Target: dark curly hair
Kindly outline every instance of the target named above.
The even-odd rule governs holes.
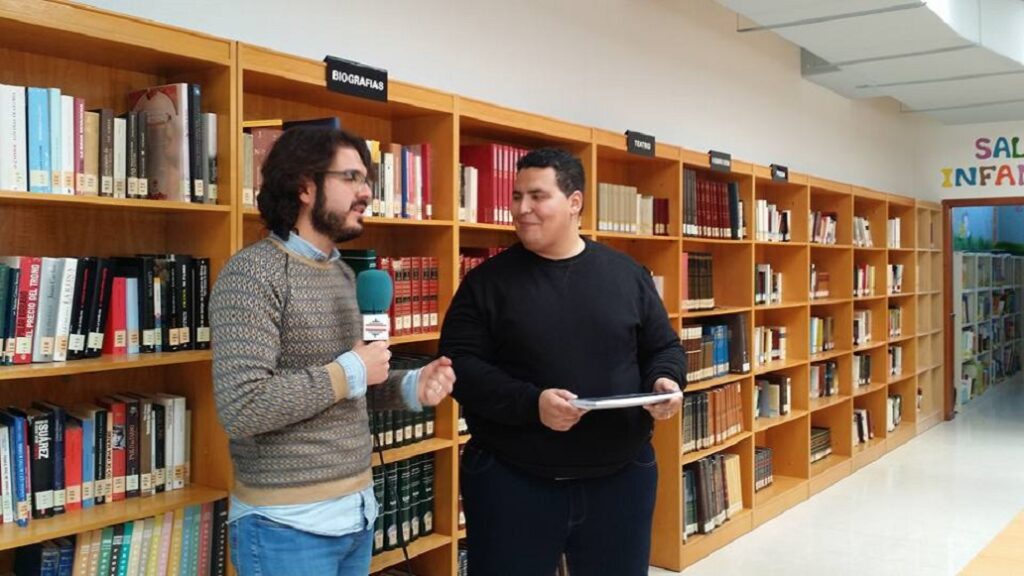
[[[367,169],[370,179],[374,177],[369,150],[363,138],[341,130],[315,126],[297,126],[284,131],[278,139],[265,159],[261,168],[262,184],[257,197],[258,208],[266,228],[284,239],[288,238],[297,221],[300,207],[299,193],[306,179],[312,181],[316,187],[318,197],[322,192],[324,176],[323,172],[329,168],[339,148],[351,148],[357,152]]]
[[[517,163],[517,172],[529,168],[552,168],[555,173],[557,183],[560,189],[567,197],[577,190],[583,195],[585,180],[583,167],[579,158],[564,149],[552,147],[546,147],[533,150],[522,157]]]

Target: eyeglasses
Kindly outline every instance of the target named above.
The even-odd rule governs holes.
[[[364,185],[372,187],[373,183],[366,173],[355,170],[324,170],[322,174],[337,176],[343,183],[350,184],[357,188],[361,188]]]

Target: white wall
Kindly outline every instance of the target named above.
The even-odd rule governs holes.
[[[1013,153],[1012,138],[1018,138],[1017,153],[1024,156],[1024,122],[1002,122],[996,123],[944,126],[930,126],[918,130],[918,142],[915,147],[918,151],[917,170],[918,188],[924,197],[938,201],[943,199],[1024,196],[1024,184],[1021,177],[1021,168],[1024,164],[1024,158],[1008,158],[1001,154],[999,158],[977,158],[987,154],[975,145],[979,139],[986,138],[991,142],[986,146],[993,151],[997,140],[1003,136],[1010,144],[1009,152]],[[976,186],[957,186],[955,178],[950,179],[950,186],[945,187],[942,169],[971,168],[996,167],[985,171],[990,175],[987,184],[982,187],[979,175]],[[998,178],[999,166],[1008,165],[1013,179]]]
[[[637,130],[655,135],[660,140],[697,150],[718,149],[760,164],[782,163],[793,170],[905,195],[915,195],[913,163],[916,127],[926,121],[900,113],[894,101],[850,101],[799,77],[799,49],[769,32],[736,34],[736,15],[709,0],[525,0],[351,1],[335,0],[87,0],[93,5],[317,59],[330,54],[387,68],[393,78],[612,131]]]

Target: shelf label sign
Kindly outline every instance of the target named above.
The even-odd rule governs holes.
[[[713,150],[709,150],[709,161],[711,170],[723,172],[731,172],[731,154]]]
[[[326,66],[326,83],[328,90],[348,95],[384,102],[388,101],[388,75],[387,70],[368,66],[360,63],[327,55],[324,59]]]
[[[625,133],[626,137],[627,151],[630,153],[650,157],[655,156],[655,137],[635,131],[627,130]]]
[[[785,166],[777,164],[771,164],[770,167],[772,181],[788,182],[789,178],[788,168]]]

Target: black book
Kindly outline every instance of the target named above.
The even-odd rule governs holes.
[[[399,533],[400,529],[398,514],[400,506],[399,483],[399,474],[397,462],[385,465],[385,502],[383,511],[384,519],[385,541],[384,550],[392,550],[401,546]]]
[[[151,435],[152,439],[153,469],[153,475],[154,491],[158,493],[166,490],[168,479],[166,460],[167,456],[166,451],[166,407],[156,401],[152,403],[153,428]]]
[[[125,524],[118,524],[113,526],[113,533],[111,549],[109,572],[109,576],[118,576],[121,557],[121,548],[129,544],[124,543],[125,529]]]
[[[99,357],[102,353],[104,333],[110,306],[110,298],[113,280],[112,265],[110,259],[98,258],[96,262],[96,272],[93,276],[92,287],[90,295],[88,320],[86,325],[88,332],[85,345],[84,357]]]
[[[205,202],[205,185],[203,175],[205,171],[202,158],[202,152],[205,148],[203,137],[201,109],[201,88],[199,84],[191,83],[187,86],[188,107],[188,129],[189,171],[191,182],[190,189],[192,202],[201,203]]]
[[[227,537],[228,499],[222,499],[214,502],[211,536],[212,538],[212,544],[210,558],[211,563],[209,572],[210,576],[226,576],[227,572]]]
[[[411,539],[415,540],[421,536],[422,530],[422,512],[423,508],[422,497],[422,460],[415,458],[410,461],[410,471],[409,475],[410,487],[409,489],[410,501],[409,511]]]
[[[0,334],[3,339],[0,343],[0,364],[6,365],[12,363],[15,350],[16,321],[19,302],[18,294],[20,278],[20,268],[9,267],[8,276],[8,292],[9,296],[5,306],[0,310],[0,314],[6,315],[4,334]]]
[[[52,427],[53,463],[53,508],[54,514],[61,514],[65,512],[66,499],[65,458],[65,444],[64,437],[66,410],[60,406],[47,402],[38,401],[33,403],[33,407],[45,413],[49,413]]]
[[[125,144],[126,184],[126,197],[131,199],[138,198],[138,141],[137,137],[138,131],[137,123],[138,119],[138,112],[133,110],[125,113],[118,117],[125,119]]]
[[[428,454],[421,457],[421,505],[420,509],[422,519],[421,534],[425,536],[433,533],[434,529],[433,521],[435,498],[434,494],[435,476],[434,472],[435,466],[434,458],[432,454]]]
[[[112,197],[114,193],[114,143],[113,110],[106,108],[90,110],[99,115],[99,179],[100,185],[99,196]]]
[[[385,536],[383,507],[386,501],[384,488],[385,480],[385,472],[383,467],[378,466],[373,468],[374,495],[378,505],[378,513],[375,521],[374,528],[373,553],[375,554],[384,550]]]
[[[141,415],[139,397],[119,394],[112,397],[125,404],[125,487],[125,498],[137,497],[141,495],[141,447],[140,442],[142,437],[141,426]]]
[[[209,349],[211,340],[210,328],[208,311],[210,291],[210,258],[192,258],[192,294],[193,314],[192,339],[195,349]]]
[[[147,161],[147,128],[148,118],[147,113],[143,110],[138,110],[136,126],[137,130],[136,135],[137,168],[138,184],[137,197],[145,199],[149,197],[149,191]]]
[[[87,257],[78,259],[74,292],[69,329],[67,358],[71,360],[85,357],[85,345],[88,334],[88,323],[90,304],[95,286],[94,280],[98,267],[98,262],[96,258]]]
[[[29,476],[31,481],[32,495],[32,518],[36,519],[54,516],[53,503],[53,483],[54,465],[53,427],[52,414],[33,409],[21,410],[12,407],[8,410],[25,418],[27,423],[30,457],[28,464],[30,468]]]
[[[104,408],[89,404],[89,409],[94,411],[94,504],[104,504],[112,492],[112,480],[109,476],[107,466],[109,449],[108,420],[108,412]]]

